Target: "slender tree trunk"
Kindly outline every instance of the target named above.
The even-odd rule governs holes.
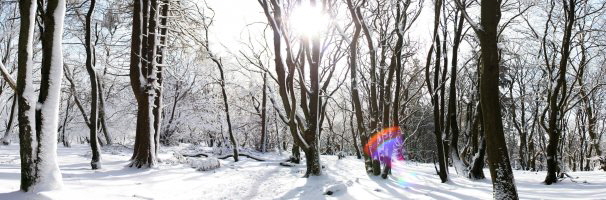
[[[267,102],[267,93],[266,89],[267,79],[267,73],[264,73],[263,76],[262,102],[261,109],[261,135],[260,148],[262,152],[266,152],[267,134],[267,106],[266,108]]]
[[[95,59],[93,56],[94,47],[92,46],[91,31],[91,24],[95,6],[95,0],[91,0],[89,9],[86,16],[85,31],[86,64],[86,69],[89,75],[91,84],[91,107],[89,125],[90,134],[89,136],[90,140],[90,144],[92,152],[91,167],[93,170],[101,168],[101,156],[98,138],[97,136],[98,126],[98,88],[97,77],[95,69]]]
[[[101,126],[106,142],[107,145],[112,145],[113,141],[106,124],[106,119],[105,108],[104,103],[105,105],[105,99],[103,95],[103,88],[104,88],[102,80],[99,76],[97,73],[97,76],[98,89],[99,109],[99,118]]]
[[[463,27],[464,18],[462,13],[459,13],[459,18],[455,20],[456,25],[455,28],[454,42],[453,46],[452,55],[453,55],[451,67],[448,106],[448,124],[451,135],[449,147],[450,148],[449,152],[454,166],[458,174],[463,176],[467,176],[468,171],[468,167],[461,159],[459,155],[458,144],[459,133],[459,129],[457,119],[456,87],[458,58],[459,45],[460,43]]]
[[[225,88],[225,80],[223,67],[222,62],[214,58],[212,58],[213,60],[216,64],[219,70],[220,74],[221,81],[220,83],[225,110],[227,124],[228,128],[229,138],[232,144],[233,151],[233,155],[235,162],[239,162],[238,144],[236,138],[235,138],[232,130],[232,126],[230,117],[228,99]]]
[[[4,136],[0,139],[0,142],[4,145],[9,145],[10,143],[10,133],[12,132],[14,117],[16,113],[17,107],[17,102],[18,96],[17,98],[16,92],[14,96],[13,94],[13,101],[11,106],[11,110],[9,116],[8,122]]]
[[[483,170],[484,166],[484,161],[486,149],[486,143],[484,129],[483,130],[482,111],[479,103],[477,106],[476,112],[472,126],[472,137],[473,149],[474,155],[472,159],[470,172],[469,173],[469,178],[474,179],[484,179],[485,177]],[[478,141],[478,137],[480,138]]]
[[[70,105],[71,100],[69,99],[72,99],[68,97],[66,104],[65,116],[63,120],[63,124],[61,130],[61,141],[65,148],[66,147],[71,147],[70,143],[66,135],[66,131],[69,115],[70,111],[73,106],[74,105]]]
[[[441,54],[440,41],[438,34],[438,30],[440,22],[440,15],[442,7],[442,0],[437,0],[434,5],[434,25],[432,46],[430,48],[427,59],[425,70],[426,80],[426,84],[430,95],[433,108],[434,133],[437,150],[436,154],[437,154],[439,165],[439,169],[437,172],[440,177],[442,183],[446,182],[448,181],[447,156],[445,149],[441,122],[440,105],[440,101],[438,93],[440,89],[439,77],[440,73],[440,58]],[[430,76],[430,70],[432,55],[435,49],[436,55],[435,66],[433,80],[433,85]]]
[[[367,143],[368,139],[367,131],[364,122],[364,120],[357,82],[357,73],[358,75],[357,66],[358,40],[360,35],[362,26],[360,17],[359,13],[361,8],[357,7],[354,7],[353,3],[349,0],[347,2],[347,3],[354,22],[354,33],[350,47],[350,53],[349,57],[351,84],[352,101],[352,105],[356,119],[357,129],[359,136],[363,146]],[[369,155],[364,155],[365,165],[367,172],[373,172],[371,159]],[[358,148],[356,143],[356,148],[358,152],[358,157],[360,157]],[[354,137],[354,141],[357,142],[355,138]],[[353,127],[353,120],[352,122],[351,122]],[[352,133],[354,132],[352,129]]]

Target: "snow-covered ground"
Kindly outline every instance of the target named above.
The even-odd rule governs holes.
[[[173,152],[182,150],[185,146],[164,149],[159,156],[164,161],[155,169],[134,169],[126,167],[131,151],[127,148],[112,148],[103,152],[103,169],[95,171],[90,170],[89,146],[77,145],[71,148],[58,147],[60,169],[63,176],[64,186],[62,190],[32,194],[18,192],[20,171],[18,146],[13,144],[9,146],[0,146],[0,200],[39,199],[100,199],[104,200],[135,199],[199,199],[203,200],[222,199],[356,199],[491,199],[492,187],[489,180],[473,181],[455,175],[451,168],[451,182],[444,184],[440,183],[432,164],[398,163],[391,177],[387,180],[368,176],[364,171],[363,162],[352,157],[339,160],[334,156],[323,156],[322,161],[325,166],[322,177],[301,178],[306,170],[304,165],[289,167],[280,166],[279,162],[286,157],[275,154],[263,154],[258,156],[269,160],[264,163],[243,157],[241,162],[234,163],[232,159],[220,160],[221,168],[208,171],[197,171],[184,164],[174,164]],[[606,173],[598,171],[592,172],[570,172],[576,182],[567,179],[560,183],[550,186],[543,185],[544,172],[515,171],[517,186],[521,199],[606,199]],[[328,188],[333,189],[335,194],[329,195],[324,194]],[[485,170],[487,177],[489,172]]]

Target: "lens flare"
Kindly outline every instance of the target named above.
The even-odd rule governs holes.
[[[364,146],[364,152],[372,159],[381,161],[381,163],[385,164],[391,167],[392,162],[391,162],[394,157],[398,160],[404,160],[403,151],[403,145],[402,134],[398,126],[392,126],[394,127],[389,127],[382,130],[373,135]]]

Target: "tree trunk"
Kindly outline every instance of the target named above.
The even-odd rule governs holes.
[[[474,147],[473,149],[474,155],[472,159],[470,172],[469,173],[469,178],[478,180],[479,179],[484,179],[485,177],[483,170],[484,166],[484,161],[486,149],[486,140],[484,131],[483,127],[482,112],[480,104],[478,104],[474,121],[472,127],[472,141]],[[480,138],[479,141],[480,142],[478,145],[478,137]]]
[[[457,173],[462,176],[467,176],[468,171],[468,167],[461,159],[459,155],[458,145],[459,129],[457,119],[457,115],[456,88],[458,56],[459,46],[461,38],[463,27],[464,18],[461,12],[459,18],[455,20],[456,25],[453,46],[452,55],[453,55],[451,67],[450,82],[449,90],[448,107],[448,115],[447,113],[449,130],[451,131],[451,135],[449,147],[450,148],[449,152],[454,166]]]
[[[19,133],[21,172],[21,190],[27,192],[33,189],[32,187],[38,182],[36,172],[35,164],[37,151],[36,148],[38,143],[37,138],[33,129],[35,120],[35,111],[33,106],[35,106],[33,79],[33,36],[37,3],[33,0],[23,0],[19,1],[20,19],[20,27],[18,47],[18,72],[17,79],[18,115]]]
[[[219,69],[221,81],[220,83],[225,110],[228,131],[230,140],[232,144],[234,158],[235,162],[239,161],[238,145],[233,133],[232,128],[230,116],[229,112],[229,108],[228,99],[225,88],[225,80],[223,68],[222,63],[214,58],[213,59]]]
[[[64,0],[50,1],[47,5],[46,12],[43,17],[44,21],[44,27],[42,47],[41,81],[39,91],[38,101],[34,104],[33,67],[32,53],[33,29],[37,4],[33,1],[20,1],[21,24],[19,41],[18,72],[19,120],[21,167],[21,191],[44,191],[62,188],[62,178],[56,161],[57,153],[57,124],[63,68],[63,60],[61,40],[63,33],[63,22],[66,4]],[[41,105],[34,110],[33,105]]]
[[[357,66],[358,41],[360,34],[362,26],[359,11],[360,13],[360,7],[354,7],[351,1],[352,0],[348,0],[347,2],[349,10],[354,22],[354,33],[350,47],[350,53],[349,57],[351,85],[352,101],[352,105],[356,119],[357,129],[362,145],[365,145],[368,139],[368,134],[364,122],[364,120],[357,82],[357,73],[358,75]],[[371,159],[369,155],[364,155],[365,167],[367,172],[372,172],[372,163]],[[355,143],[358,157],[360,159],[359,150]],[[353,129],[353,117],[352,119],[352,127]],[[357,142],[354,137],[354,142],[358,143]],[[352,134],[354,132],[352,129]]]
[[[481,63],[480,90],[480,102],[482,109],[483,126],[486,136],[487,151],[490,171],[493,184],[493,198],[498,199],[518,199],[517,192],[505,140],[503,128],[502,116],[500,108],[499,75],[499,68],[500,62],[499,58],[497,30],[501,14],[499,1],[481,0],[481,29],[476,30],[480,40],[481,50]]]
[[[156,0],[152,0],[151,2],[139,0],[135,0],[133,8],[133,22],[131,46],[131,52],[130,73],[131,85],[137,101],[137,116],[136,135],[133,154],[129,167],[145,168],[155,166],[157,162],[156,157],[156,141],[154,135],[154,125],[153,106],[155,98],[155,91],[153,87],[155,79],[154,68],[156,63],[153,59],[155,55],[155,41],[157,4]],[[151,38],[147,37],[150,34]]]
[[[106,139],[106,144],[108,145],[112,145],[113,141],[106,124],[106,119],[105,108],[104,103],[105,105],[105,99],[103,95],[103,88],[104,88],[102,80],[99,76],[97,73],[97,75],[98,90],[99,98],[99,118],[105,139]]]
[[[17,102],[18,96],[17,98],[16,92],[14,96],[13,94],[13,100],[10,113],[8,117],[9,119],[6,129],[4,136],[0,139],[0,142],[4,145],[9,145],[10,143],[10,134],[12,131],[13,126],[14,118],[17,108]]]
[[[266,89],[267,79],[267,73],[263,73],[263,87],[262,91],[261,120],[261,135],[260,148],[261,152],[266,152],[267,134],[267,107],[266,109],[267,101],[267,93]]]
[[[562,43],[562,49],[560,61],[558,77],[556,86],[553,91],[552,95],[548,96],[549,104],[549,119],[547,132],[549,136],[549,140],[546,151],[547,155],[547,174],[544,183],[548,185],[557,182],[557,174],[560,170],[558,164],[558,146],[562,130],[559,128],[557,122],[561,120],[564,114],[563,109],[563,103],[566,93],[566,73],[569,56],[572,31],[574,27],[575,17],[575,0],[569,0],[567,1],[563,1],[564,6],[564,10],[567,14],[565,24],[566,26],[564,32]]]
[[[162,115],[163,111],[163,70],[165,65],[164,63],[165,59],[168,33],[168,15],[170,0],[161,0],[159,4],[156,2],[152,1],[153,8],[156,10],[155,15],[157,15],[150,23],[150,29],[152,28],[156,29],[154,33],[154,42],[149,44],[154,50],[149,58],[152,60],[152,64],[156,71],[156,80],[157,86],[154,87],[155,94],[152,113],[154,117],[154,133],[155,153],[157,154],[160,143],[160,139],[163,117]],[[156,25],[158,20],[160,26]]]
[[[98,138],[97,136],[98,126],[98,85],[96,72],[94,68],[95,66],[93,54],[94,48],[91,43],[91,25],[92,17],[94,12],[95,4],[95,0],[91,0],[89,9],[86,16],[85,31],[86,64],[86,69],[89,75],[90,80],[91,84],[91,107],[89,125],[89,132],[90,144],[92,152],[91,167],[93,170],[101,168],[101,156]]]

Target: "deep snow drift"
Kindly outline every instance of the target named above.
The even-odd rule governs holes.
[[[125,147],[103,148],[103,169],[95,171],[90,170],[90,151],[87,145],[76,145],[71,148],[58,147],[59,165],[63,176],[64,186],[62,190],[32,194],[18,192],[20,171],[18,146],[13,144],[9,146],[0,146],[0,200],[37,199],[98,199],[102,200],[135,199],[198,199],[202,200],[221,199],[408,199],[492,199],[492,189],[490,180],[472,181],[456,175],[454,168],[450,168],[451,182],[444,184],[440,183],[432,164],[398,163],[393,172],[393,176],[386,180],[366,175],[362,161],[351,157],[339,160],[334,156],[322,156],[322,161],[325,168],[321,177],[301,178],[305,171],[305,166],[286,167],[278,165],[285,157],[272,153],[255,155],[269,161],[261,162],[243,157],[241,162],[234,163],[232,159],[220,160],[221,167],[215,170],[198,171],[185,164],[180,164],[175,152],[187,153],[197,148],[187,145],[161,149],[159,157],[163,160],[156,169],[134,169],[126,167],[132,151]],[[568,179],[551,186],[542,185],[545,172],[514,171],[520,199],[606,199],[606,172],[571,172],[575,182]],[[328,190],[333,190],[331,195],[326,195]],[[487,168],[484,173],[489,176]]]

